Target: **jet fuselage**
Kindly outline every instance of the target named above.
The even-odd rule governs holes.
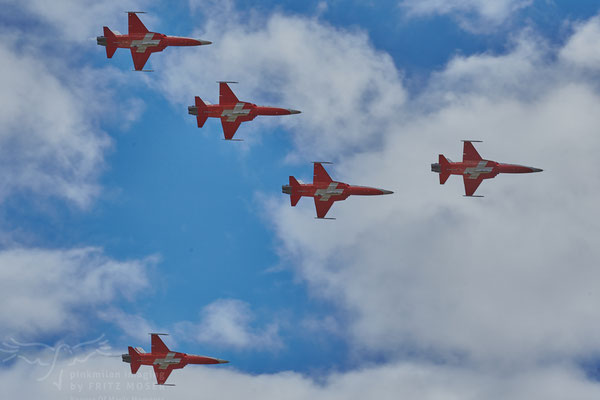
[[[491,179],[502,173],[511,174],[521,174],[526,173],[541,172],[542,169],[520,165],[500,163],[482,158],[472,144],[475,141],[464,141],[463,156],[463,161],[459,162],[452,162],[440,154],[438,162],[431,164],[431,171],[439,173],[440,184],[444,184],[450,175],[463,175],[466,196],[473,196],[478,187],[484,179]]]
[[[278,116],[285,115],[298,114],[301,112],[292,109],[263,106],[258,106],[253,103],[240,101],[230,88],[228,84],[233,82],[219,82],[219,104],[210,104],[203,101],[200,97],[196,96],[194,105],[188,107],[188,114],[196,116],[198,128],[203,127],[208,118],[220,118],[223,130],[225,140],[232,140],[241,123],[251,121],[258,116]]]
[[[128,34],[124,35],[113,32],[106,26],[103,27],[104,36],[97,36],[97,44],[106,47],[106,52],[107,58],[111,58],[118,48],[130,48],[135,70],[142,71],[150,55],[155,52],[160,52],[169,46],[195,46],[211,44],[211,41],[198,40],[189,38],[173,36],[169,36],[159,33],[149,31],[137,16],[137,12],[128,12]]]
[[[301,184],[292,176],[289,177],[289,185],[282,185],[282,193],[290,195],[290,201],[292,206],[296,206],[301,197],[313,197],[318,219],[324,219],[329,210],[335,201],[342,201],[353,195],[369,196],[390,194],[394,193],[391,191],[370,187],[349,185],[341,182],[333,181],[320,162],[314,162],[313,183],[305,184]]]
[[[244,102],[237,102],[239,103],[227,104],[207,104],[205,109],[200,111],[201,115],[211,118],[225,118],[229,122],[235,122],[239,120],[241,122],[251,121],[257,116],[275,116],[296,114],[300,113],[299,111],[290,109],[265,106],[257,106],[256,104]],[[188,114],[198,116],[198,107],[194,106],[188,106]]]
[[[369,196],[376,195],[392,194],[393,192],[387,190],[370,187],[349,185],[345,183],[333,181],[329,183],[325,182],[320,182],[309,184],[300,184],[298,188],[293,192],[301,197],[314,197],[320,200],[328,200],[337,201],[344,200],[353,195]],[[292,194],[292,185],[282,185],[282,193],[288,194]]]
[[[162,51],[169,46],[196,46],[210,44],[212,42],[183,37],[169,36],[160,33],[152,32],[146,33],[137,33],[122,35],[115,35],[114,40],[105,36],[101,36],[97,37],[97,44],[108,47],[113,46],[119,48],[132,48],[141,53],[147,50],[151,52],[158,52]]]
[[[169,352],[165,353],[140,353],[139,358],[139,363],[142,365],[146,365],[170,366],[174,369],[180,369],[190,364],[217,364],[226,363],[226,361],[214,358],[183,353],[175,352]],[[122,354],[122,358],[123,362],[130,363],[132,358],[130,354]]]

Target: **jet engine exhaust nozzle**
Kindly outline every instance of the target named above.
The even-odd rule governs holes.
[[[439,163],[435,163],[431,164],[431,171],[434,172],[440,173],[441,171],[441,167]]]
[[[107,41],[106,37],[102,36],[98,36],[97,39],[97,43],[98,45],[107,46]]]
[[[292,191],[292,189],[290,185],[282,185],[282,193],[291,195]]]
[[[130,354],[122,354],[122,361],[126,363],[131,363],[131,358]]]
[[[188,106],[188,114],[193,115],[198,115],[198,108],[194,106]]]

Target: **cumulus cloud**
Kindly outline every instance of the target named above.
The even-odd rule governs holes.
[[[387,54],[375,51],[363,33],[338,30],[311,19],[276,15],[249,20],[231,27],[219,18],[206,28],[208,33],[224,29],[220,44],[203,56],[188,54],[168,68],[178,70],[161,82],[161,89],[176,103],[195,94],[212,75],[231,80],[234,68],[245,88],[305,110],[301,120],[280,122],[293,132],[296,150],[308,159],[330,155],[342,160],[330,170],[337,180],[394,189],[398,195],[381,198],[353,198],[331,209],[338,220],[332,224],[315,224],[313,204],[305,200],[293,209],[282,196],[265,205],[282,245],[280,252],[316,294],[334,302],[354,317],[349,330],[354,349],[397,357],[417,349],[428,357],[461,360],[465,363],[505,363],[523,366],[545,359],[575,359],[600,348],[595,282],[600,278],[594,264],[600,256],[594,240],[599,229],[596,205],[600,199],[596,165],[600,142],[597,135],[599,94],[582,73],[556,57],[558,52],[528,30],[517,36],[512,47],[504,53],[457,56],[435,75],[419,95],[408,99],[400,74]],[[480,151],[487,158],[545,168],[545,173],[527,176],[501,176],[482,185],[479,191],[489,197],[483,200],[463,199],[462,181],[453,178],[442,188],[427,164],[436,161],[438,152],[460,160],[461,138],[484,139]]]
[[[35,33],[23,26],[5,32],[0,51],[4,73],[0,79],[3,90],[0,99],[0,169],[3,179],[0,189],[0,202],[16,193],[32,194],[39,198],[56,197],[82,208],[88,207],[101,191],[97,181],[105,167],[105,156],[114,143],[104,130],[118,122],[118,128],[125,131],[143,110],[143,102],[123,93],[116,96],[116,88],[132,84],[123,74],[113,68],[97,69],[72,62],[83,54],[77,44],[64,40],[58,48],[48,44],[45,38],[54,37],[53,27],[71,29],[70,25],[52,19],[55,15],[96,26],[91,15],[86,18],[74,17],[72,13],[84,6],[83,2],[70,2],[72,7],[65,4],[48,6],[45,2],[29,1],[19,5],[8,3],[24,14],[22,18],[30,20],[43,13],[49,20],[49,25],[37,26]]]
[[[497,28],[508,19],[516,12],[532,4],[534,0],[403,0],[399,3],[409,16],[450,15],[458,19],[462,26],[466,29],[473,31],[485,31],[493,28]]]
[[[3,322],[0,331],[0,336],[5,337],[18,334],[19,338],[76,331],[83,328],[81,315],[95,312],[117,300],[133,300],[133,296],[148,285],[146,268],[154,262],[152,258],[144,260],[117,261],[108,257],[98,248],[83,248],[63,250],[55,250],[28,248],[16,248],[0,251],[0,292],[3,298],[0,316]]]
[[[567,43],[562,49],[559,54],[563,60],[574,65],[597,71],[600,70],[600,17],[596,17],[581,23],[575,26],[575,31]]]
[[[421,363],[393,363],[383,366],[368,366],[352,372],[322,374],[317,380],[289,371],[273,374],[252,375],[236,371],[232,364],[204,366],[190,366],[172,373],[168,381],[176,387],[156,386],[153,370],[147,366],[142,366],[136,375],[130,375],[129,366],[116,359],[93,357],[84,362],[76,358],[60,360],[55,364],[53,373],[40,380],[47,372],[46,368],[34,367],[26,363],[19,363],[0,372],[0,382],[6,395],[13,397],[54,399],[111,397],[134,398],[196,399],[200,389],[204,396],[225,399],[237,399],[250,396],[266,399],[313,399],[324,400],[378,398],[384,399],[413,398],[437,400],[442,399],[462,399],[466,398],[498,400],[509,398],[517,400],[574,398],[586,400],[596,399],[600,393],[600,386],[589,381],[578,371],[568,366],[545,368],[530,374],[506,374],[502,377],[490,377],[480,371]]]
[[[192,103],[195,95],[214,102],[218,99],[218,87],[214,82],[218,80],[233,80],[242,82],[233,88],[242,100],[299,109],[304,113],[293,117],[273,119],[258,119],[241,127],[238,134],[249,140],[267,126],[281,125],[289,129],[300,152],[310,152],[311,157],[327,157],[347,151],[352,151],[368,137],[375,146],[381,134],[396,117],[395,111],[405,102],[406,94],[390,54],[375,50],[364,32],[344,30],[323,24],[317,20],[276,14],[245,23],[237,20],[235,13],[223,17],[205,10],[211,17],[207,26],[196,36],[220,39],[202,53],[186,52],[176,59],[165,57],[157,61],[164,64],[160,69],[171,70],[171,74],[160,76],[159,88],[172,101],[182,108]],[[196,123],[191,117],[190,124]]]
[[[314,20],[277,14],[232,26],[218,19],[205,31],[221,35],[221,44],[205,54],[185,54],[181,60],[161,59],[173,72],[157,86],[175,103],[184,106],[200,92],[216,94],[216,85],[204,83],[220,79],[240,79],[240,98],[303,108],[302,120],[277,122],[291,129],[298,153],[314,156],[330,155],[341,160],[330,171],[339,180],[396,189],[397,195],[380,198],[353,198],[334,206],[335,224],[313,220],[314,206],[305,199],[294,209],[281,194],[264,205],[280,241],[280,254],[316,295],[334,302],[349,318],[347,337],[356,356],[383,355],[386,362],[378,366],[366,365],[346,373],[324,373],[318,383],[297,373],[251,376],[228,369],[189,367],[172,376],[177,388],[160,396],[182,398],[197,396],[197,388],[225,399],[258,392],[262,397],[321,398],[502,398],[529,399],[598,398],[599,387],[575,363],[600,349],[599,297],[594,283],[599,281],[597,236],[600,177],[597,167],[600,94],[581,69],[572,67],[571,58],[524,35],[507,53],[456,57],[414,98],[406,97],[401,75],[387,54],[374,50],[364,33],[336,29]],[[463,199],[461,180],[455,177],[442,187],[428,168],[440,152],[459,160],[463,138],[484,139],[478,150],[487,158],[544,167],[544,173],[528,176],[501,176],[480,186],[485,199]],[[239,348],[260,342],[263,331],[252,327],[247,304],[221,299],[203,309],[198,327],[198,340]],[[77,390],[87,395],[124,393],[102,379],[64,369],[74,386],[51,393],[46,383],[23,386],[32,380],[31,368],[17,364],[0,374],[4,389],[24,397],[64,398]],[[83,370],[119,372],[120,383],[141,382],[131,389],[135,395],[153,393],[153,375],[128,376],[127,364],[116,370],[106,360]]]
[[[27,0],[23,1],[3,0],[4,3],[13,5],[46,23],[59,33],[61,39],[65,39],[74,42],[84,43],[101,34],[102,25],[115,26],[115,22],[124,28],[121,32],[126,32],[127,26],[127,17],[123,12],[127,10],[138,11],[147,10],[148,1],[138,0],[126,0],[118,2],[98,0],[66,0],[52,4],[43,0]],[[155,20],[150,14],[149,19]],[[116,20],[118,15],[120,19]]]
[[[279,328],[274,321],[262,329],[256,328],[252,324],[255,317],[248,303],[234,299],[219,299],[204,307],[201,312],[201,317],[199,323],[181,322],[176,329],[189,338],[201,343],[233,349],[268,349],[273,350],[281,347],[282,343],[278,334]]]
[[[0,169],[4,178],[0,191],[0,200],[17,191],[30,191],[40,195],[62,197],[80,206],[86,206],[99,191],[95,180],[103,166],[103,155],[111,143],[109,137],[90,122],[85,100],[78,95],[77,88],[68,87],[32,55],[14,50],[3,43],[0,47],[0,53],[6,73],[0,79],[3,89],[0,101]]]
[[[314,224],[312,203],[292,210],[285,198],[277,200],[280,206],[270,220],[275,222],[284,253],[315,292],[334,301],[355,315],[351,330],[356,348],[399,355],[419,349],[428,356],[479,363],[505,363],[522,366],[548,359],[576,359],[600,349],[596,285],[600,275],[596,260],[600,257],[597,241],[600,176],[595,168],[600,142],[597,132],[600,95],[583,75],[553,58],[546,47],[524,36],[508,54],[459,57],[449,62],[447,68],[434,76],[422,95],[408,103],[412,114],[387,132],[383,148],[347,157],[332,172],[341,180],[384,187],[396,186],[398,195],[379,199],[353,199],[334,206],[335,224]],[[483,183],[479,191],[488,197],[482,200],[463,199],[462,181],[455,178],[441,188],[426,164],[435,161],[439,152],[460,160],[462,149],[459,139],[484,139],[478,149],[485,158],[542,167],[545,173],[529,176],[501,176]]]

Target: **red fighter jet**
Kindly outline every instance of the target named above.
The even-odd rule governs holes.
[[[139,348],[128,347],[128,354],[122,354],[122,361],[130,364],[132,374],[136,374],[141,365],[152,365],[154,369],[158,385],[164,385],[171,372],[175,369],[180,369],[189,364],[219,364],[228,363],[228,361],[209,357],[193,355],[171,351],[160,338],[159,335],[167,335],[159,333],[151,333],[151,353],[145,353],[143,349]]]
[[[432,172],[439,172],[440,184],[444,184],[450,175],[462,175],[464,181],[466,196],[479,197],[484,196],[474,196],[475,191],[484,179],[488,179],[496,177],[499,173],[512,173],[510,174],[539,172],[544,171],[541,169],[519,165],[498,163],[494,161],[484,160],[475,149],[472,143],[481,141],[464,141],[463,162],[452,162],[440,154],[438,163],[431,164]]]
[[[282,192],[290,195],[291,206],[295,206],[302,196],[313,197],[315,203],[317,215],[317,219],[336,219],[334,218],[324,218],[335,201],[339,201],[347,199],[350,195],[379,195],[392,194],[392,191],[368,187],[358,186],[354,186],[339,182],[333,181],[320,162],[314,162],[313,184],[301,184],[292,176],[289,177],[289,185],[282,185]]]
[[[237,130],[242,122],[250,121],[259,115],[277,116],[282,115],[298,114],[302,112],[296,110],[290,109],[259,106],[251,103],[240,101],[232,91],[227,83],[238,83],[236,82],[218,82],[220,86],[219,105],[206,104],[199,96],[195,96],[195,106],[188,106],[188,113],[197,116],[197,124],[201,129],[209,117],[220,118],[224,133],[225,140],[232,140]]]
[[[142,70],[152,52],[162,52],[168,46],[195,46],[211,44],[213,42],[166,35],[149,31],[135,14],[144,12],[128,12],[128,20],[129,32],[127,35],[115,34],[108,27],[103,26],[104,36],[97,37],[97,44],[106,47],[107,58],[112,58],[117,48],[130,48],[136,72]]]

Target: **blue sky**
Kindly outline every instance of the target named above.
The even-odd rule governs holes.
[[[125,5],[62,3],[51,11],[39,2],[7,2],[0,24],[8,42],[0,50],[8,75],[0,120],[4,183],[0,190],[0,256],[8,294],[0,316],[13,314],[8,298],[20,299],[16,319],[0,331],[0,339],[72,344],[104,335],[116,354],[131,344],[149,349],[148,330],[168,331],[174,349],[232,360],[230,379],[243,386],[259,373],[276,389],[283,371],[301,396],[323,383],[318,395],[328,399],[346,391],[330,382],[384,382],[380,394],[386,399],[386,371],[405,385],[413,381],[405,369],[422,371],[442,393],[490,395],[495,384],[508,385],[520,399],[535,382],[555,382],[561,389],[591,396],[599,392],[593,373],[588,381],[569,378],[593,366],[600,347],[593,294],[596,275],[598,214],[595,207],[600,177],[593,167],[599,144],[594,109],[599,104],[600,52],[594,40],[600,37],[598,2],[495,0],[497,7],[488,12],[482,2],[380,1],[151,2],[132,0]],[[480,152],[495,160],[535,165],[547,170],[537,178],[499,178],[481,185],[486,198],[475,204],[464,202],[459,179],[440,187],[428,167],[440,153],[459,159],[461,138],[483,138]],[[387,199],[351,199],[331,209],[337,221],[315,221],[312,202],[305,199],[294,209],[280,189],[291,175],[310,181],[314,159],[334,160],[329,172],[334,179],[395,190]],[[166,50],[150,57],[148,74],[133,73],[130,52],[120,49],[110,61],[93,39],[104,25],[126,33],[125,7],[148,11],[140,17],[151,31],[212,40],[214,45]],[[299,116],[257,119],[241,126],[237,134],[245,142],[223,142],[220,123],[210,119],[201,130],[186,110],[195,95],[216,103],[219,79],[240,81],[232,87],[241,100],[303,110]],[[1,382],[27,367],[11,361]],[[504,378],[505,369],[521,371],[526,378]],[[177,382],[194,383],[188,370]],[[436,394],[417,386],[424,399]],[[41,383],[39,394],[53,390]],[[445,385],[447,376],[461,384]],[[209,375],[214,383],[227,376]],[[587,181],[578,175],[590,170]],[[104,359],[101,368],[114,368]]]

